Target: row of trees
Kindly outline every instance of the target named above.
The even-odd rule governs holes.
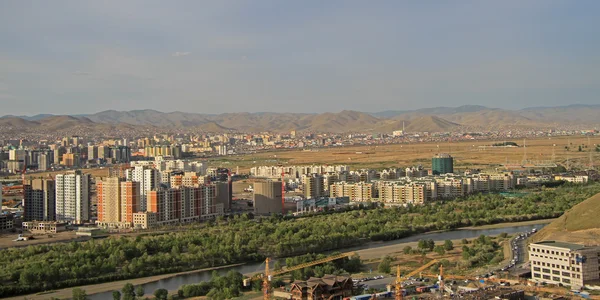
[[[46,245],[34,245],[17,249],[13,248],[0,250],[0,297],[74,286],[127,279],[245,262],[260,261],[268,257],[284,257],[335,250],[363,244],[369,241],[392,240],[419,233],[436,230],[446,230],[467,226],[558,217],[569,208],[600,191],[600,183],[581,186],[568,185],[519,198],[506,198],[500,195],[482,194],[417,206],[389,208],[370,208],[299,218],[276,216],[265,219],[253,219],[248,215],[238,215],[229,219],[193,227],[188,230],[171,233],[149,234],[135,238],[110,238],[79,243],[74,242]]]

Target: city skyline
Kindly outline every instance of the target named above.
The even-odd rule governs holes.
[[[600,104],[596,96],[600,90],[600,37],[597,33],[599,22],[594,13],[600,4],[592,1],[563,2],[529,1],[426,3],[401,3],[390,1],[373,4],[350,1],[289,3],[272,1],[238,2],[221,1],[210,3],[180,2],[176,4],[156,2],[81,2],[69,1],[29,4],[21,1],[3,3],[0,12],[0,37],[5,41],[0,48],[0,103],[4,106],[3,115],[82,114],[114,109],[124,111],[144,108],[162,111],[189,111],[207,114],[254,111],[318,113],[345,109],[359,111],[411,110],[425,107],[456,106],[469,103],[506,109],[588,103]]]

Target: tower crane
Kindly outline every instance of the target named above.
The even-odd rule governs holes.
[[[402,281],[407,278],[416,275],[416,274],[421,272],[434,264],[438,262],[438,261],[439,260],[435,259],[422,266],[403,276],[400,275],[400,266],[397,266],[397,274],[395,284],[395,299],[397,300],[401,300],[403,299],[402,292]]]
[[[331,256],[321,259],[297,265],[292,267],[286,268],[280,271],[271,272],[269,269],[269,264],[270,260],[268,257],[265,261],[265,269],[264,273],[255,275],[249,279],[252,280],[262,279],[262,283],[263,299],[268,300],[271,298],[271,290],[269,282],[273,276],[277,276],[308,267],[313,266],[332,261],[352,256],[356,253],[352,252],[348,252]]]

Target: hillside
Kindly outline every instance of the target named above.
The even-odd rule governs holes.
[[[555,240],[578,243],[591,244],[600,244],[600,219],[596,219],[596,216],[600,215],[600,194],[597,194],[578,204],[563,214],[562,216],[546,226],[530,238],[531,242],[536,242],[546,240]]]
[[[558,107],[541,107],[518,110],[507,110],[476,105],[466,105],[457,107],[444,107],[426,108],[409,111],[386,111],[378,113],[368,113],[346,110],[334,113],[329,112],[317,114],[297,113],[275,113],[269,112],[251,113],[245,112],[239,113],[207,114],[183,112],[162,112],[154,110],[144,110],[122,111],[110,110],[88,115],[66,116],[40,115],[29,117],[7,116],[0,118],[0,126],[13,128],[34,128],[42,124],[45,128],[58,130],[76,126],[107,128],[108,125],[123,127],[126,123],[130,126],[150,126],[162,128],[197,128],[201,131],[212,132],[238,131],[243,132],[259,132],[264,131],[283,132],[296,131],[342,133],[347,132],[363,132],[386,133],[402,129],[403,121],[407,132],[445,132],[461,129],[492,130],[514,128],[526,128],[545,129],[566,126],[577,126],[590,129],[600,127],[600,120],[596,119],[600,112],[600,105],[573,105]]]

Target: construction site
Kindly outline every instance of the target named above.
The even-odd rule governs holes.
[[[362,282],[366,279],[353,279],[347,276],[326,275],[320,278],[310,278],[305,281],[296,280],[278,288],[273,288],[271,282],[277,277],[281,277],[293,271],[353,256],[356,253],[351,252],[336,255],[272,272],[269,268],[269,258],[265,262],[265,269],[264,273],[257,274],[244,280],[244,287],[250,287],[253,281],[262,281],[262,299],[315,300],[362,300],[393,299],[397,300],[408,299],[506,299],[510,300],[533,299],[572,299],[577,298],[600,299],[600,296],[591,295],[586,292],[571,290],[562,287],[538,284],[525,278],[505,276],[485,276],[485,278],[444,274],[444,267],[440,265],[438,274],[423,273],[439,261],[434,259],[413,270],[403,272],[401,265],[395,266],[396,276],[388,278],[388,283],[383,291],[375,291],[371,289],[372,293],[365,293]],[[369,279],[381,279],[376,277]]]

